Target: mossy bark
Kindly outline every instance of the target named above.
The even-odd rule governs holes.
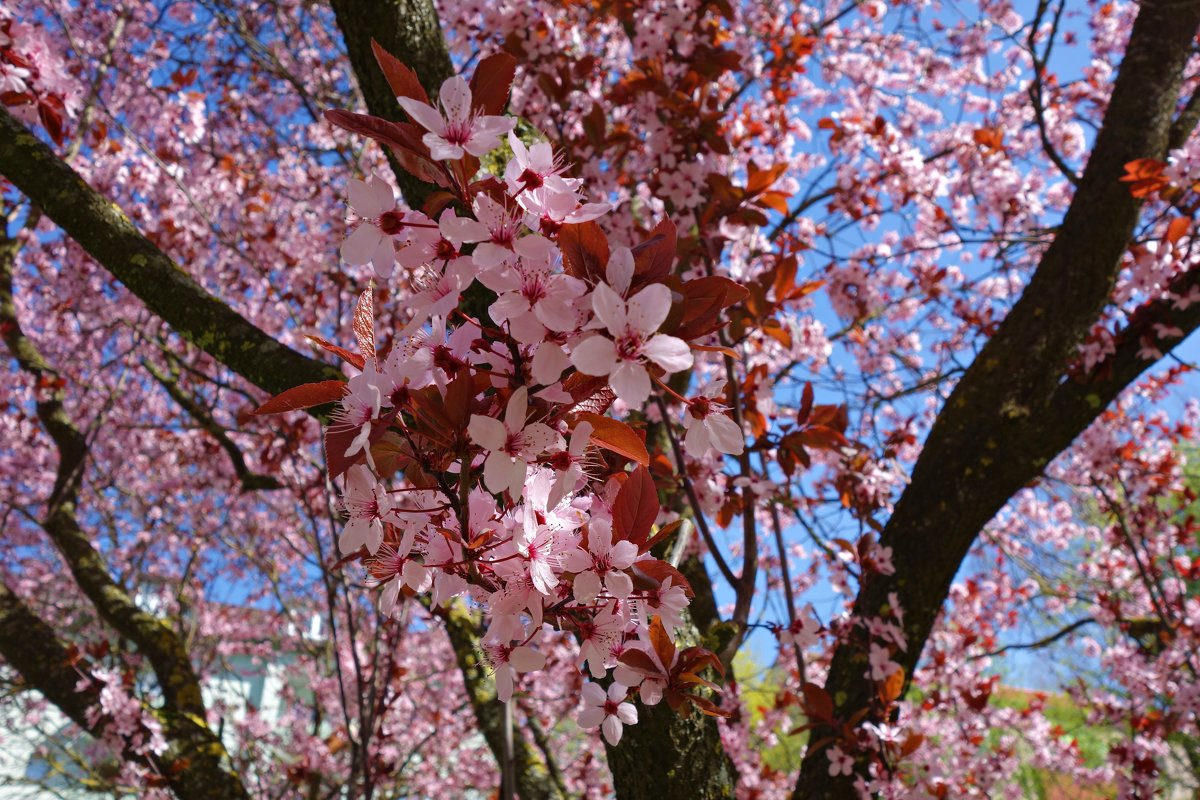
[[[1120,180],[1130,160],[1165,157],[1185,65],[1200,21],[1200,0],[1146,0],[1141,6],[1101,130],[1071,206],[1022,297],[953,391],[931,430],[907,487],[885,528],[880,544],[893,549],[894,576],[875,576],[857,596],[855,614],[876,617],[889,605],[889,594],[895,592],[903,609],[908,650],[894,656],[910,678],[961,562],[981,530],[1014,494],[1040,475],[1047,464],[1074,440],[1124,387],[1152,363],[1133,357],[1126,343],[1107,371],[1082,382],[1067,373],[1078,357],[1078,347],[1110,300],[1119,267],[1140,214],[1141,203]],[[866,678],[866,657],[859,647],[845,643],[836,651],[825,687],[834,698],[837,715],[844,719],[868,704],[874,687]],[[830,778],[824,750],[807,753],[793,796],[797,800],[856,797],[851,777]],[[1174,318],[1194,330],[1200,314]],[[819,729],[812,736],[814,742],[833,732]]]

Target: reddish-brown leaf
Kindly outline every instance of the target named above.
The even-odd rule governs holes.
[[[676,532],[682,525],[683,519],[678,519],[668,524],[662,526],[658,532],[642,546],[642,552],[647,552],[660,542],[666,539]]]
[[[353,353],[320,337],[306,333],[306,338],[321,347],[327,351],[336,355],[344,361],[361,370],[365,365],[365,359],[361,354]]]
[[[848,441],[839,431],[829,427],[817,425],[812,425],[799,432],[799,439],[806,446],[818,449],[833,450],[850,445]]]
[[[676,648],[673,639],[666,632],[659,616],[654,616],[649,626],[649,640],[664,667],[668,670],[672,669],[675,660]]]
[[[564,224],[558,234],[558,244],[563,256],[563,268],[568,274],[592,284],[605,279],[610,250],[604,233],[594,221],[578,224]]]
[[[370,285],[362,292],[357,303],[353,318],[352,326],[357,339],[360,351],[364,356],[372,360],[376,359],[374,326],[373,289]]]
[[[450,182],[443,167],[430,159],[428,149],[421,140],[422,136],[420,130],[410,123],[395,123],[372,116],[340,110],[328,110],[323,113],[327,121],[340,128],[373,139],[390,148],[404,169],[419,179],[448,189]]]
[[[822,687],[810,682],[805,682],[802,687],[802,691],[804,699],[803,706],[807,716],[824,722],[831,722],[833,718],[834,707],[832,699],[828,692]]]
[[[909,734],[901,745],[900,754],[902,758],[909,756],[919,748],[923,743],[925,738],[922,734],[913,732]]]
[[[694,591],[684,575],[665,561],[657,560],[643,560],[635,563],[631,569],[635,573],[635,577],[644,576],[660,586],[668,577],[672,578],[672,585],[682,587],[689,598],[694,597]]]
[[[618,658],[619,661],[634,669],[640,670],[652,674],[662,674],[658,666],[648,654],[641,650],[635,649],[626,649]]]
[[[716,276],[711,276],[688,281],[682,285],[681,290],[683,297],[683,315],[678,326],[672,333],[676,336],[685,340],[690,340],[710,333],[720,326],[719,314],[721,310],[745,299],[749,293],[745,287],[727,278]]]
[[[718,657],[712,652],[702,647],[695,646],[684,649],[680,655],[680,672],[697,673],[706,667],[711,667],[722,676],[726,675],[725,670]]]
[[[704,714],[708,716],[727,718],[731,716],[731,712],[720,708],[716,704],[709,700],[695,695],[688,694],[686,699]]]
[[[804,425],[808,419],[813,407],[814,397],[814,392],[810,382],[806,382],[802,394],[801,404],[797,414],[797,424]]]
[[[273,397],[251,412],[251,416],[258,416],[282,413],[311,407],[339,400],[346,394],[347,384],[340,380],[328,380],[319,382],[300,385],[287,390]]]
[[[1190,217],[1179,216],[1172,220],[1168,227],[1164,237],[1166,241],[1172,245],[1176,244],[1184,235],[1188,234],[1191,228],[1193,221]]]
[[[407,66],[397,58],[389,53],[376,41],[372,37],[371,44],[374,55],[394,94],[398,97],[407,97],[430,105],[428,96],[414,71]]]
[[[359,427],[345,424],[335,424],[326,428],[324,436],[324,445],[326,456],[326,460],[331,479],[335,479],[341,475],[354,464],[363,459],[364,455],[360,450],[354,457],[348,457],[344,454],[360,431]]]
[[[625,540],[631,541],[639,546],[646,541],[659,510],[659,502],[653,479],[645,466],[640,466],[629,475],[619,491],[613,507],[613,542]]]
[[[634,247],[632,251],[635,259],[635,276],[633,282],[635,286],[642,286],[661,281],[671,274],[671,268],[676,257],[677,241],[677,232],[676,227],[669,217],[664,217],[651,232],[650,238]]]
[[[590,412],[581,412],[575,415],[577,422],[586,421],[592,425],[591,441],[598,446],[628,458],[643,466],[648,466],[650,462],[643,436],[625,423]]]
[[[880,698],[885,705],[892,703],[900,697],[905,681],[905,674],[903,668],[896,670],[878,685],[878,694]]]
[[[500,51],[480,61],[470,82],[473,106],[488,115],[498,115],[502,113],[507,102],[511,84],[515,75],[517,60],[507,52]]]

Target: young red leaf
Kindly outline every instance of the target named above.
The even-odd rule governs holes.
[[[374,325],[373,294],[373,287],[369,286],[359,297],[354,314],[352,326],[357,339],[360,351],[365,358],[376,359]]]
[[[1190,231],[1193,221],[1190,217],[1185,217],[1181,216],[1172,220],[1168,227],[1164,238],[1169,243],[1173,245],[1177,243],[1182,237]]]
[[[592,284],[605,279],[610,252],[606,237],[598,225],[593,222],[563,225],[558,234],[557,241],[563,257],[563,267],[568,274]]]
[[[720,325],[719,315],[720,311],[743,300],[749,295],[749,291],[743,286],[727,278],[716,276],[695,279],[684,283],[681,288],[684,301],[682,305],[684,313],[677,328],[671,334],[683,339],[689,340],[703,336],[717,329]]]
[[[311,407],[339,400],[346,394],[347,384],[340,380],[328,380],[319,382],[300,385],[287,390],[273,397],[251,412],[251,416],[258,416],[282,413]]]
[[[320,337],[306,333],[305,337],[327,351],[336,355],[344,361],[361,370],[365,365],[365,359],[361,354],[353,353]]]
[[[668,577],[672,578],[672,585],[682,587],[689,598],[694,597],[694,591],[684,575],[665,561],[657,560],[643,560],[635,563],[631,569],[635,576],[647,578],[659,587]]]
[[[919,748],[923,743],[925,738],[922,734],[913,732],[908,735],[902,744],[900,750],[900,756],[903,758],[909,756]]]
[[[676,227],[669,217],[664,217],[651,232],[650,238],[634,247],[632,251],[635,259],[634,286],[642,286],[661,281],[670,275],[672,266],[676,257],[677,239]]]
[[[685,649],[680,655],[680,672],[697,673],[705,667],[711,667],[723,677],[725,673],[724,667],[716,655],[703,647],[694,646]]]
[[[659,501],[653,480],[648,469],[640,465],[629,476],[619,491],[613,507],[613,542],[627,540],[639,545],[645,541],[659,512]]]
[[[810,682],[805,682],[802,687],[804,701],[803,706],[807,716],[824,722],[829,722],[833,720],[834,707],[832,699],[828,692],[822,687]]]
[[[659,616],[654,616],[649,626],[649,640],[660,661],[667,670],[671,670],[675,660],[676,648],[673,639],[668,636]]]
[[[598,446],[616,453],[632,460],[643,466],[649,466],[649,455],[643,438],[633,428],[622,422],[590,412],[581,412],[576,415],[577,422],[586,421],[592,425],[591,441]]]
[[[404,97],[411,98],[425,104],[430,104],[428,96],[414,71],[394,56],[386,51],[373,37],[371,43],[373,53],[394,94],[398,97]]]
[[[731,712],[720,708],[711,701],[705,698],[689,694],[686,698],[704,714],[708,716],[726,718],[731,717]]]
[[[642,546],[642,552],[647,552],[660,542],[666,539],[675,533],[682,525],[683,519],[678,519],[661,527],[656,534]]]
[[[516,72],[517,60],[507,52],[500,51],[480,61],[470,82],[470,86],[472,93],[473,105],[485,115],[500,115],[507,103],[510,87]]]
[[[878,694],[882,702],[886,705],[890,704],[900,697],[905,681],[905,674],[902,668],[894,671],[883,681],[878,686]]]
[[[813,407],[814,397],[814,392],[810,382],[806,382],[802,394],[801,404],[797,414],[797,424],[804,425],[808,419]]]
[[[813,425],[806,428],[799,433],[799,439],[806,446],[827,450],[832,450],[850,445],[848,441],[839,431],[829,427],[817,425]]]
[[[620,662],[625,664],[630,667],[650,674],[661,673],[660,669],[649,655],[642,650],[632,649],[627,649],[617,658]]]
[[[388,147],[404,169],[421,180],[447,189],[451,184],[443,166],[430,160],[428,148],[424,145],[420,131],[412,124],[390,122],[376,117],[339,110],[328,110],[323,113],[327,121],[344,130],[368,137]]]

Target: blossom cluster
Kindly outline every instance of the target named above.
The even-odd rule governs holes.
[[[571,632],[578,643],[577,664],[599,682],[613,670],[608,688],[585,684],[580,725],[599,728],[613,746],[638,715],[629,697],[724,713],[694,687],[717,688],[697,674],[723,665],[700,647],[676,649],[673,639],[692,590],[675,565],[656,556],[655,544],[688,531],[660,506],[642,432],[604,413],[618,400],[627,413],[642,412],[652,400],[681,407],[683,417],[660,422],[678,427],[691,454],[741,454],[745,437],[730,416],[719,384],[709,384],[691,398],[679,393],[699,347],[721,326],[720,311],[741,297],[737,284],[722,278],[685,282],[673,276],[675,230],[665,221],[642,244],[610,246],[596,221],[610,209],[605,202],[590,202],[547,142],[523,142],[513,131],[515,120],[489,111],[504,104],[495,87],[507,64],[498,56],[482,61],[475,76],[490,94],[457,76],[444,82],[435,107],[398,61],[380,61],[413,123],[395,124],[334,111],[332,122],[385,141],[415,174],[445,188],[418,211],[401,209],[391,186],[377,174],[350,183],[350,205],[357,219],[341,250],[350,267],[370,265],[381,286],[364,291],[355,314],[358,355],[326,343],[359,371],[344,384],[297,387],[262,408],[267,411],[337,398],[339,404],[325,438],[331,473],[344,476],[343,506],[348,518],[338,544],[345,558],[362,558],[385,614],[399,615],[405,598],[425,594],[435,610],[463,596],[486,611],[487,627],[482,644],[501,701],[509,701],[522,675],[540,670],[547,661],[538,644],[552,628]],[[412,290],[407,317],[386,350],[377,348],[375,300],[396,280],[407,280]],[[497,175],[480,172],[480,160],[499,148],[506,133],[509,153]],[[707,304],[684,307],[702,291]]]

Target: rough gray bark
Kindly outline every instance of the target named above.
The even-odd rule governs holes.
[[[854,611],[863,617],[881,614],[890,592],[898,593],[909,650],[894,656],[910,677],[961,562],[981,529],[1016,492],[1040,475],[1047,464],[1096,418],[1113,398],[1152,362],[1136,358],[1137,338],[1122,342],[1111,362],[1083,378],[1067,377],[1078,347],[1110,298],[1120,262],[1139,217],[1141,203],[1119,179],[1130,160],[1164,157],[1180,92],[1181,77],[1200,21],[1200,0],[1146,0],[1141,6],[1100,133],[1068,213],[1022,297],[953,391],[931,430],[911,479],[881,537],[882,545],[893,548],[894,576],[876,577],[860,591]],[[866,655],[858,645],[846,644],[836,650],[826,687],[835,700],[836,714],[844,719],[868,705],[874,687],[865,679]],[[798,800],[856,797],[850,778],[830,778],[824,750],[807,753],[793,796]],[[1200,315],[1194,311],[1174,318],[1187,332],[1195,328]],[[832,733],[818,729],[814,741]],[[1178,342],[1178,337],[1165,342],[1164,349]]]

